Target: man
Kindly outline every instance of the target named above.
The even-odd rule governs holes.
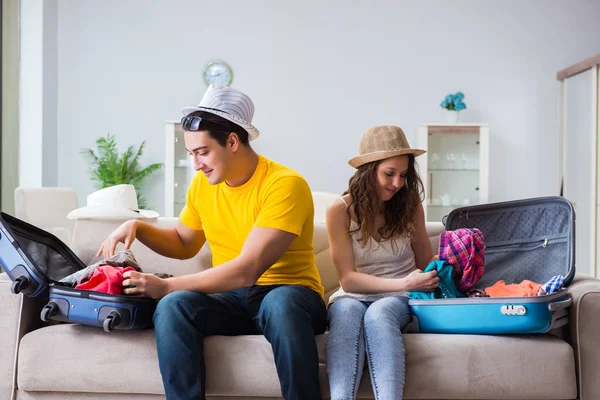
[[[211,335],[236,335],[263,334],[272,346],[282,392],[286,399],[319,399],[318,358],[314,335],[325,332],[326,312],[323,300],[323,291],[312,248],[314,208],[311,192],[305,180],[299,174],[256,153],[248,142],[259,137],[259,132],[251,123],[254,112],[253,101],[243,93],[229,87],[210,85],[198,107],[184,108],[182,123],[186,148],[192,158],[196,172],[189,189],[185,206],[176,227],[163,229],[137,220],[126,221],[105,240],[98,253],[110,257],[120,241],[128,248],[136,238],[156,252],[168,257],[184,259],[193,257],[207,240],[212,251],[214,268],[191,275],[165,279],[137,272],[126,273],[123,286],[135,286],[124,290],[125,294],[146,295],[160,300],[154,316],[160,370],[168,399],[204,399],[206,375],[203,354],[203,337]]]

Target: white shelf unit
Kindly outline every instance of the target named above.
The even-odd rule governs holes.
[[[189,186],[194,174],[192,163],[184,144],[184,133],[178,121],[167,121],[165,124],[165,217],[178,217],[185,204],[186,197]]]
[[[418,170],[424,185],[425,199],[423,204],[427,221],[440,221],[454,209],[462,206],[487,203],[489,195],[489,128],[487,124],[421,124],[419,128],[417,147],[428,151],[417,158]]]

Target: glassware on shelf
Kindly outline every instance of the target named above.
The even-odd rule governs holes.
[[[450,169],[454,169],[455,167],[455,163],[454,165],[456,158],[454,154],[455,153],[447,153],[446,157],[447,163],[447,168]]]
[[[462,169],[468,169],[468,159],[465,153],[461,153]]]
[[[441,204],[441,205],[445,206],[449,206],[451,201],[450,199],[450,195],[447,193],[444,194],[440,196]]]
[[[432,153],[431,158],[431,167],[432,169],[436,169],[438,167],[438,163],[440,159],[439,154],[437,153]]]

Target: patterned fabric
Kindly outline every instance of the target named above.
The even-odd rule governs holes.
[[[453,266],[456,287],[462,292],[466,292],[473,288],[480,279],[484,271],[485,244],[483,234],[479,229],[473,228],[461,228],[453,231],[445,231],[440,235],[439,254],[439,259],[444,261]]]
[[[564,282],[564,277],[561,275],[557,275],[550,279],[547,283],[543,284],[539,290],[538,295],[546,295],[554,293],[558,291],[563,288]]]
[[[489,297],[489,295],[482,289],[472,289],[466,293],[467,297]]]

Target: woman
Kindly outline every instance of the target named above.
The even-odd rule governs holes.
[[[438,278],[435,272],[422,272],[434,257],[425,228],[424,213],[422,205],[423,184],[415,169],[415,157],[424,153],[423,150],[411,149],[401,128],[393,126],[377,126],[367,130],[361,137],[358,156],[350,160],[348,164],[358,169],[350,180],[348,189],[341,198],[329,207],[325,215],[332,256],[342,287],[330,297],[328,312],[330,330],[327,342],[327,365],[332,399],[355,399],[366,356],[375,399],[401,399],[404,385],[405,367],[405,353],[401,330],[411,319],[406,292],[412,290],[430,291],[436,289]]]

